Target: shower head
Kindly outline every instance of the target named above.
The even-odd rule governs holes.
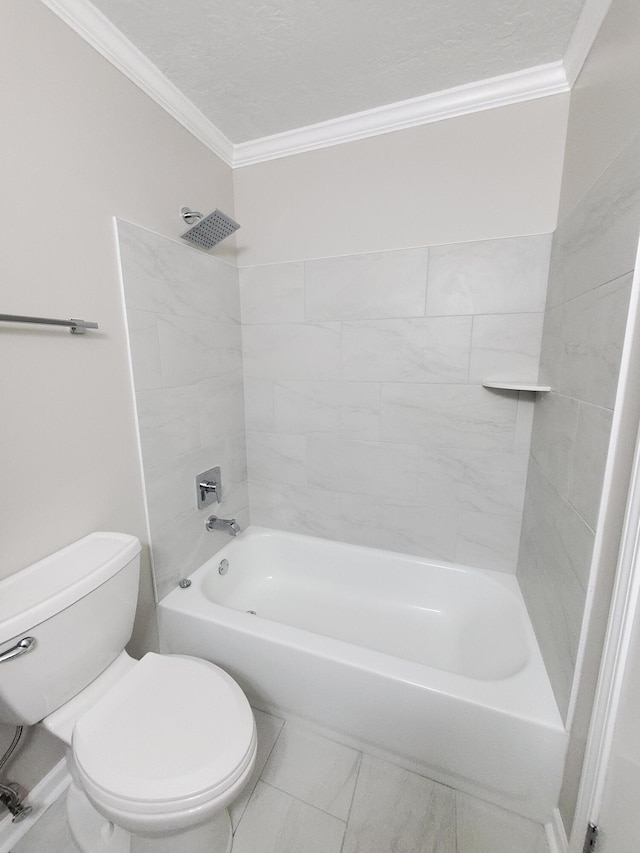
[[[240,225],[217,209],[205,217],[199,212],[183,207],[180,214],[186,223],[190,224],[195,220],[196,224],[189,228],[181,237],[205,249],[210,249],[239,229]]]

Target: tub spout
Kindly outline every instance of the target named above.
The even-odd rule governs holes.
[[[236,536],[241,532],[240,527],[236,520],[237,519],[222,519],[212,515],[207,520],[205,525],[207,530],[211,531],[218,530],[224,530],[232,536]]]

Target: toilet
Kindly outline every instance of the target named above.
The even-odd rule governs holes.
[[[241,689],[227,673],[208,661],[188,656],[148,653],[138,662],[123,650],[132,633],[138,590],[140,543],[135,537],[117,533],[94,533],[0,582],[0,722],[11,725],[41,725],[66,744],[67,761],[72,780],[66,800],[70,831],[81,853],[229,853],[232,837],[228,807],[244,788],[255,766],[256,732],[252,711]]]

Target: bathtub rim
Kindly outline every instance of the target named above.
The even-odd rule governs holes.
[[[162,635],[162,613],[171,610],[205,621],[212,621],[225,628],[246,633],[281,646],[293,646],[312,655],[339,661],[348,660],[349,664],[397,680],[410,683],[427,690],[452,696],[462,701],[534,723],[559,732],[566,731],[559,712],[533,628],[515,575],[395,552],[251,525],[190,574],[191,585],[186,589],[174,588],[158,604],[160,631]],[[219,562],[248,540],[277,536],[320,543],[326,547],[337,547],[348,552],[371,553],[425,566],[480,574],[513,594],[521,614],[530,658],[519,671],[503,679],[482,680],[406,660],[392,655],[224,606],[208,598],[202,588],[206,576],[217,569]]]

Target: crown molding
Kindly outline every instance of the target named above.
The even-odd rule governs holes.
[[[47,7],[67,24],[97,51],[229,166],[233,163],[234,147],[230,140],[185,97],[149,59],[106,18],[102,13],[86,0],[41,0]]]
[[[608,11],[611,5],[612,0],[585,0],[585,2],[566,52],[563,62],[569,87],[573,87],[582,69]]]
[[[578,76],[609,8],[611,0],[586,0],[564,60],[426,95],[234,145],[214,124],[169,81],[163,73],[98,10],[87,0],[41,0],[44,4],[230,167],[237,168],[354,141],[489,109],[568,92]]]
[[[429,123],[542,97],[568,92],[569,88],[562,62],[558,61],[522,71],[391,104],[243,143],[234,145],[233,167],[240,167],[422,125]]]

